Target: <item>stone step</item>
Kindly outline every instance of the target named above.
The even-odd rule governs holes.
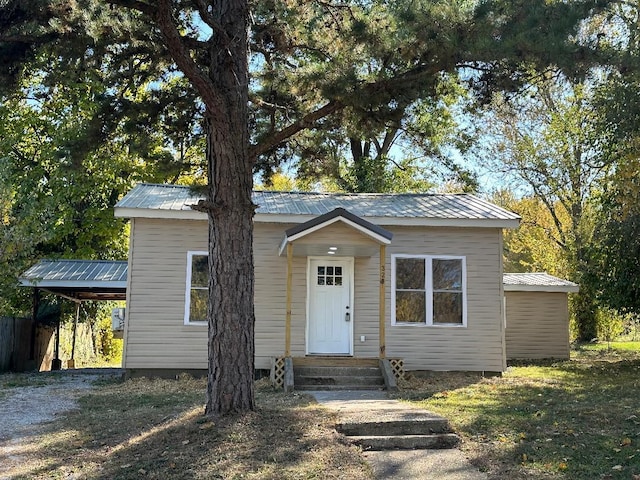
[[[389,450],[400,449],[404,450],[419,449],[447,449],[456,447],[459,443],[460,439],[456,434],[450,433],[443,434],[421,435],[404,435],[382,436],[351,436],[347,437],[350,442],[360,446],[366,450]]]
[[[294,375],[313,376],[317,375],[322,376],[329,376],[333,375],[338,376],[382,376],[379,367],[347,367],[325,366],[310,366],[298,367],[294,366]]]
[[[341,433],[348,436],[380,436],[426,435],[446,433],[451,433],[451,429],[449,423],[445,418],[435,416],[431,417],[423,418],[416,417],[409,420],[394,420],[386,421],[346,422],[337,424],[337,430]]]

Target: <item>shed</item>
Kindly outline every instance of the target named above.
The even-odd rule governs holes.
[[[568,294],[579,290],[578,284],[544,273],[504,273],[505,314],[506,326],[505,331],[506,353],[507,359],[539,359],[546,358],[569,359],[569,327]]]

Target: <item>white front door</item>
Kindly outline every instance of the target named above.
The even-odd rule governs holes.
[[[309,354],[352,354],[353,322],[352,290],[353,280],[353,259],[314,258],[309,260],[308,283],[308,324],[307,337]]]

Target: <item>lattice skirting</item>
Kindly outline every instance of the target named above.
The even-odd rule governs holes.
[[[271,370],[270,377],[272,385],[277,388],[283,388],[284,384],[285,368],[285,357],[273,357]]]
[[[395,358],[388,359],[394,374],[397,379],[400,379],[404,378],[404,364],[403,359]]]

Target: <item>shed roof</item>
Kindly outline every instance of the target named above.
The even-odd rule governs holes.
[[[400,225],[444,225],[513,228],[518,225],[520,216],[470,194],[380,194],[374,193],[350,194],[295,192],[253,191],[253,201],[257,206],[255,221],[269,222],[299,223],[339,208],[345,209],[359,217],[364,217],[377,224]],[[116,205],[116,216],[126,217],[206,219],[205,214],[190,208],[202,198],[186,186],[150,184],[139,184]]]
[[[84,260],[63,260],[41,260],[23,273],[19,279],[22,286],[35,287],[77,300],[123,300],[126,294],[127,276],[127,270],[128,266],[126,261]]]
[[[548,274],[544,272],[538,272],[534,273],[504,273],[503,277],[504,291],[534,291],[557,292],[579,292],[579,286],[574,283]]]

